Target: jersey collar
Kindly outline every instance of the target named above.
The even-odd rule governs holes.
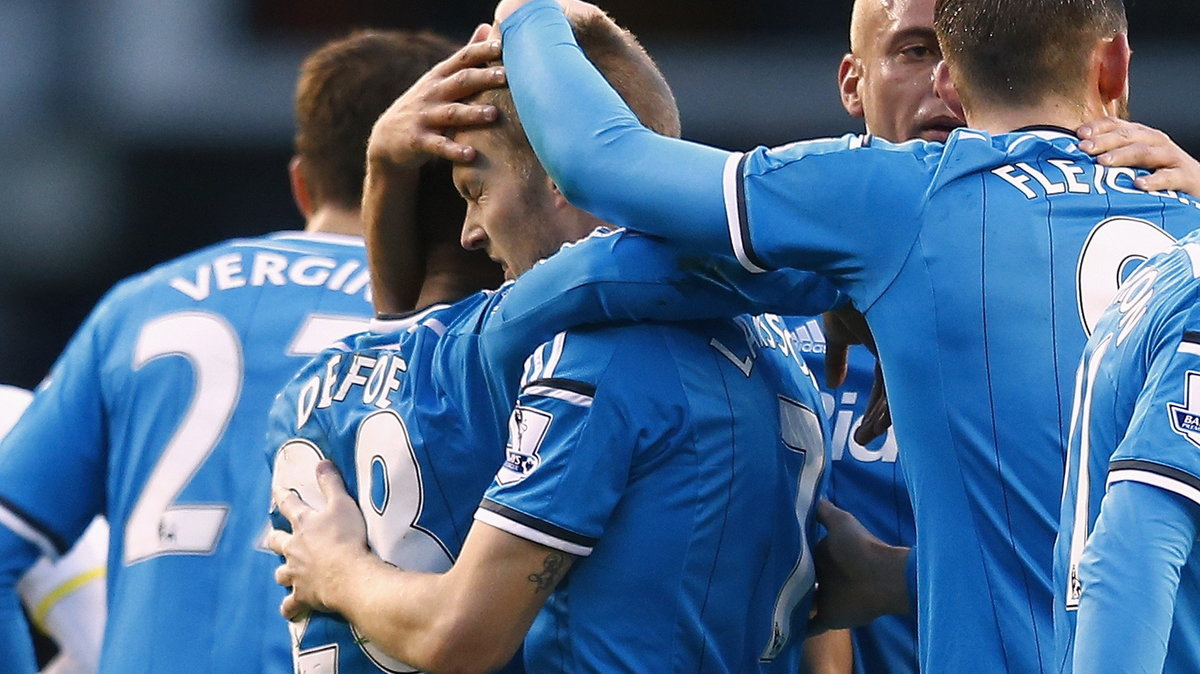
[[[362,237],[352,235],[317,232],[291,231],[279,232],[268,235],[268,238],[278,240],[300,240],[324,242],[327,243],[360,247],[364,247],[364,241]]]
[[[1011,133],[1028,133],[1042,138],[1049,139],[1060,137],[1067,137],[1079,140],[1077,134],[1072,130],[1055,125],[1030,125],[1013,130]]]
[[[376,334],[384,334],[412,328],[418,324],[431,313],[449,307],[449,304],[439,303],[421,309],[395,314],[378,314],[370,321],[369,330]]]

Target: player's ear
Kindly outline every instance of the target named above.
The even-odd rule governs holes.
[[[294,156],[288,165],[289,179],[294,201],[301,214],[307,219],[311,216],[315,208],[309,188],[303,159],[299,156]]]
[[[966,119],[960,95],[952,78],[948,64],[943,60],[935,67],[934,76],[934,87],[937,95],[950,109],[953,113],[961,119]]]
[[[1098,71],[1098,86],[1101,99],[1107,108],[1115,101],[1123,101],[1128,93],[1129,71],[1132,52],[1129,43],[1127,34],[1119,33],[1115,37],[1101,41],[1097,46],[1093,61]]]
[[[864,118],[864,111],[862,101],[859,91],[859,85],[861,81],[861,61],[852,54],[848,53],[843,56],[838,69],[838,78],[840,94],[843,106],[850,115],[857,118]]]

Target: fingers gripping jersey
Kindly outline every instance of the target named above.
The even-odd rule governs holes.
[[[1082,598],[1098,590],[1090,586],[1087,565],[1088,538],[1102,509],[1108,487],[1119,482],[1134,482],[1156,487],[1200,504],[1200,298],[1200,238],[1193,234],[1167,253],[1152,259],[1127,281],[1109,309],[1101,317],[1078,369],[1064,494],[1054,565],[1056,652],[1061,672],[1071,672],[1078,613]],[[1200,667],[1200,592],[1200,567],[1193,554],[1182,568],[1169,643],[1156,657],[1136,665],[1144,671],[1191,672]],[[1087,636],[1125,644],[1125,614],[1096,617],[1090,624],[1105,631]],[[1139,568],[1140,558],[1105,560],[1120,567]],[[1154,554],[1150,549],[1137,552],[1138,556]]]
[[[385,560],[407,570],[431,572],[448,571],[465,539],[475,507],[503,459],[503,415],[498,415],[487,394],[486,371],[478,346],[478,330],[496,298],[494,293],[479,293],[450,306],[441,305],[399,321],[373,323],[372,332],[357,335],[318,356],[282,391],[272,410],[268,444],[275,487],[295,490],[311,504],[322,499],[314,477],[314,464],[324,457],[333,461],[342,473],[350,494],[356,497],[366,523],[370,547]],[[296,672],[410,672],[414,669],[388,656],[337,614],[317,613],[291,625]],[[519,658],[505,671],[520,671]]]
[[[365,327],[370,310],[363,248],[360,239],[295,233],[226,242],[173,261],[120,284],[103,299],[71,341],[25,415],[0,447],[0,511],[19,544],[54,555],[68,548],[97,513],[106,515],[112,528],[108,556],[108,620],[100,671],[287,671],[290,667],[285,629],[271,630],[283,592],[272,584],[273,556],[256,546],[268,525],[263,510],[269,498],[269,474],[260,457],[271,397],[309,356],[343,335]],[[5,547],[0,558],[14,559],[20,554]]]
[[[775,668],[795,672],[814,579],[811,553],[812,507],[824,484],[825,442],[818,393],[778,316],[669,326],[645,324],[562,333],[535,351],[525,367],[520,394],[509,424],[508,455],[475,516],[482,523],[579,557],[536,619],[525,642],[529,671],[614,672],[725,672]]]

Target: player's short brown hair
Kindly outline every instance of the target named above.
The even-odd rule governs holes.
[[[601,13],[582,19],[572,19],[572,26],[577,42],[584,53],[645,126],[663,135],[679,137],[681,129],[678,107],[670,88],[657,66],[635,37]],[[510,151],[508,158],[515,168],[534,175],[542,170],[519,120],[510,90],[506,87],[484,91],[475,98],[476,102],[493,104],[500,114],[494,128]]]
[[[945,58],[955,74],[955,81],[964,102],[979,101],[1003,105],[1033,105],[1053,94],[1069,97],[1077,96],[1086,80],[1090,55],[1097,41],[1128,30],[1123,0],[937,0],[935,7],[935,30]]]
[[[362,198],[367,143],[373,126],[380,115],[424,73],[456,50],[456,45],[444,37],[428,32],[362,30],[326,44],[307,57],[301,66],[295,99],[296,122],[295,151],[305,162],[308,185],[316,204],[329,204],[358,209]]]

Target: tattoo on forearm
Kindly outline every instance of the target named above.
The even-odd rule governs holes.
[[[528,576],[528,580],[536,585],[535,592],[548,590],[554,587],[565,571],[567,557],[562,553],[556,551],[548,554],[543,561],[543,568],[541,572],[533,573]]]

